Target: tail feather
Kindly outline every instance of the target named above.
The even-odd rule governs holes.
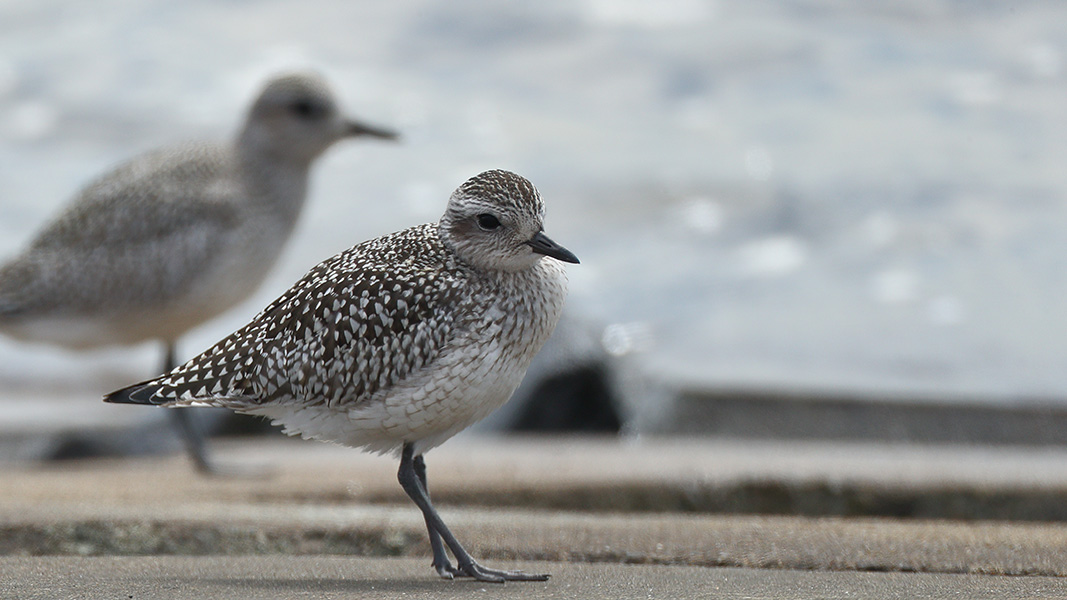
[[[162,405],[168,403],[169,399],[163,397],[158,394],[161,388],[157,379],[132,385],[110,393],[104,396],[103,400],[108,403],[150,405]]]
[[[179,376],[176,384],[174,372],[161,377],[136,384],[120,389],[105,395],[103,401],[108,403],[148,405],[174,407],[201,406],[222,407],[230,408],[233,403],[241,404],[249,399],[245,396],[220,391],[221,383],[216,380],[184,380]],[[214,390],[209,392],[208,388]]]
[[[104,397],[105,402],[179,407],[186,406],[210,406],[232,408],[239,407],[263,395],[250,377],[258,373],[259,365],[254,365],[250,373],[245,369],[254,362],[250,355],[239,351],[247,350],[249,343],[240,336],[247,336],[250,325],[246,326],[196,357],[160,376],[113,392]]]
[[[9,318],[14,317],[24,310],[21,307],[12,302],[6,302],[0,299],[0,319]]]
[[[10,320],[15,319],[33,307],[41,304],[37,291],[40,286],[36,285],[39,278],[38,269],[24,260],[14,259],[0,265],[0,320]]]

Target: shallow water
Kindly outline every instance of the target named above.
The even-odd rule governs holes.
[[[482,0],[455,2],[164,3],[114,0],[92,4],[0,1],[0,256],[9,256],[91,176],[138,151],[181,139],[229,136],[262,79],[281,68],[313,66],[325,72],[352,113],[402,130],[403,144],[353,143],[333,149],[316,170],[307,211],[283,261],[256,299],[191,334],[181,348],[191,354],[238,326],[317,261],[363,239],[438,217],[451,188],[486,167],[510,168],[531,178],[547,200],[549,234],[583,258],[572,272],[571,311],[603,328],[606,349],[635,355],[651,374],[673,381],[978,397],[996,401],[1061,397],[1067,390],[1067,320],[1061,299],[1067,296],[1067,110],[1067,5],[1055,2],[739,2],[597,0],[500,5]],[[0,340],[0,386],[17,391],[39,385],[98,388],[150,374],[158,358],[152,346],[82,356]]]

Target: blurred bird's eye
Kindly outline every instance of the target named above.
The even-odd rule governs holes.
[[[485,213],[477,216],[477,221],[480,228],[487,231],[495,230],[501,226],[500,221],[492,214]]]
[[[322,108],[314,103],[306,100],[299,100],[290,105],[291,111],[299,117],[309,119],[318,118],[323,112]]]

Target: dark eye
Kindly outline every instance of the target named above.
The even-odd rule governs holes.
[[[305,100],[299,100],[290,105],[290,108],[293,113],[302,118],[308,119],[317,118],[323,112],[321,107],[311,101]]]
[[[477,221],[480,228],[487,231],[495,230],[501,226],[500,221],[492,214],[485,213],[477,216]]]

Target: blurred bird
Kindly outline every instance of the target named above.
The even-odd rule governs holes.
[[[425,518],[437,573],[444,578],[471,577],[484,581],[543,580],[549,576],[483,568],[467,553],[445,525],[429,500],[423,454],[500,407],[512,394],[560,318],[566,293],[566,277],[562,262],[578,263],[576,256],[544,235],[542,199],[528,180],[507,171],[487,171],[467,181],[453,193],[440,223],[421,225],[354,246],[317,266],[247,325],[198,356],[161,377],[114,392],[104,399],[109,402],[160,405],[169,407],[214,406],[272,418],[290,434],[400,455],[399,481]],[[453,566],[446,553],[446,545],[458,562]]]
[[[175,367],[175,341],[189,329],[225,311],[253,293],[268,274],[290,236],[305,201],[310,164],[339,139],[361,136],[395,139],[396,133],[343,117],[325,80],[314,73],[293,73],[271,79],[254,102],[236,139],[230,143],[189,143],[141,154],[100,177],[79,192],[70,205],[35,236],[28,248],[0,268],[0,331],[17,339],[50,343],[76,349],[159,340],[165,345],[164,373]],[[202,437],[185,412],[173,411],[191,455],[200,471],[211,472]]]

